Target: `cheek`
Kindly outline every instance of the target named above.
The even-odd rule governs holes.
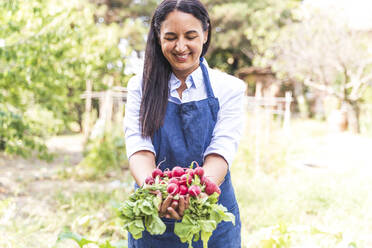
[[[162,44],[161,47],[161,48],[163,52],[163,53],[170,52],[171,51],[173,46],[171,45],[173,44],[167,43],[166,44]]]
[[[196,43],[193,43],[192,46],[189,47],[195,52],[199,52],[198,53],[202,51],[203,47],[203,43],[199,43],[200,42]]]

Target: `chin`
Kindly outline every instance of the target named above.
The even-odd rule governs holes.
[[[190,62],[182,63],[175,63],[173,64],[173,68],[174,68],[180,71],[186,71],[191,70],[196,67],[197,64],[198,66],[198,63],[194,61]]]

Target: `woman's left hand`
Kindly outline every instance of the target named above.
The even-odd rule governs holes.
[[[184,196],[180,196],[180,197],[177,203],[177,201],[173,201],[171,205],[166,208],[167,211],[166,212],[165,217],[168,218],[179,220],[181,220],[184,214],[184,211],[188,208],[189,204],[189,200],[190,196],[188,195]],[[172,197],[173,198],[170,194],[168,197]]]

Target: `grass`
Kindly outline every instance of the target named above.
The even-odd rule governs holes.
[[[0,225],[0,247],[8,248],[28,248],[33,247],[38,248],[55,247],[61,248],[76,247],[75,243],[68,241],[62,242],[56,245],[56,240],[59,234],[66,229],[90,238],[90,239],[103,241],[107,240],[118,241],[127,239],[126,234],[121,228],[120,221],[115,210],[119,204],[125,200],[131,191],[131,187],[127,182],[115,180],[113,181],[77,182],[71,182],[63,188],[57,187],[50,189],[47,195],[42,196],[36,194],[32,197],[28,197],[23,201],[19,199],[9,199],[1,201],[8,211],[4,211],[0,219],[4,221],[4,225]],[[23,207],[18,205],[23,203]]]
[[[241,211],[243,248],[299,247],[304,248],[372,247],[372,210],[372,196],[369,191],[372,187],[371,172],[368,165],[368,150],[358,146],[360,139],[367,148],[370,141],[352,135],[330,136],[324,123],[316,121],[292,121],[290,133],[283,131],[277,122],[263,123],[259,128],[252,126],[260,122],[248,121],[248,126],[232,168],[232,177]],[[57,170],[55,177],[51,177],[48,186],[42,186],[49,181],[24,179],[15,186],[16,194],[7,198],[0,198],[0,248],[70,248],[79,247],[72,241],[65,241],[55,245],[58,235],[66,228],[87,238],[101,242],[125,240],[127,234],[121,230],[120,223],[114,208],[123,201],[132,190],[132,180],[127,171],[105,177],[93,177],[88,181],[71,176],[71,172],[61,176]],[[319,167],[304,166],[307,162],[318,163]],[[73,167],[65,162],[62,166],[68,169]],[[38,190],[28,191],[31,185]]]
[[[368,172],[368,154],[364,154],[364,161],[366,166],[351,164],[345,165],[339,169],[331,167],[315,168],[309,168],[300,163],[310,158],[318,162],[324,158],[324,154],[337,161],[337,156],[343,156],[337,153],[337,149],[327,147],[328,143],[326,126],[321,123],[311,121],[307,122],[294,122],[292,128],[290,137],[278,129],[270,135],[271,139],[261,145],[260,150],[265,154],[261,156],[260,164],[255,164],[255,160],[251,157],[253,153],[248,149],[257,149],[252,143],[258,133],[247,132],[240,148],[238,156],[232,169],[233,180],[240,205],[243,225],[243,247],[325,247],[372,247],[372,242],[372,223],[372,213],[368,210],[372,203],[372,197],[368,195],[372,185]],[[349,157],[359,156],[353,152],[360,150],[356,148],[350,151]],[[248,126],[247,130],[254,129]],[[328,159],[327,164],[332,160]]]

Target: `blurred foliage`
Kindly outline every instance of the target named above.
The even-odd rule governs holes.
[[[128,192],[127,188],[132,187],[133,184],[125,183],[127,176],[121,176],[120,180],[116,180],[106,184],[100,185],[101,181],[95,181],[93,186],[84,190],[80,189],[78,192],[59,191],[52,197],[57,206],[57,210],[59,214],[65,216],[64,221],[59,229],[59,235],[56,243],[56,247],[67,247],[65,242],[69,239],[73,240],[82,246],[89,243],[100,245],[103,247],[111,247],[106,245],[110,245],[114,247],[127,244],[127,232],[123,231],[118,209],[120,205],[128,196]],[[113,185],[114,182],[118,184]]]
[[[40,126],[38,122],[29,118],[20,115],[14,112],[9,111],[5,109],[0,108],[0,151],[4,151],[9,154],[13,154],[25,157],[30,157],[35,150],[38,154],[38,157],[45,160],[51,160],[52,158],[51,154],[49,154],[46,146],[41,138],[43,130],[39,128]]]
[[[209,51],[207,55],[209,64],[234,75],[240,68],[252,65],[267,66],[266,57],[272,54],[272,51],[268,49],[278,36],[282,27],[296,18],[293,11],[299,5],[300,0],[239,0],[227,1],[205,0],[203,2],[208,9],[212,25],[212,40]],[[100,0],[90,0],[100,6],[100,11],[97,12],[97,18],[102,18],[101,20],[111,24],[111,22],[122,23],[131,22],[123,37],[128,40],[130,47],[139,52],[143,50],[145,45],[145,40],[152,14],[160,0],[108,0],[104,1]]]
[[[96,4],[98,7],[95,13],[95,16],[98,22],[111,23],[116,23],[126,27],[121,34],[121,37],[126,40],[130,49],[139,53],[145,50],[145,38],[147,34],[152,14],[156,7],[161,1],[159,0],[106,0],[105,1],[99,0],[90,0],[91,2]]]
[[[127,165],[127,161],[125,144],[124,135],[122,129],[118,127],[106,131],[100,136],[89,140],[85,148],[84,154],[84,158],[78,166],[84,172],[86,178],[96,178],[102,176],[111,171],[120,169],[122,167]]]
[[[334,97],[338,99],[338,109],[343,107],[348,110],[349,115],[348,119],[349,127],[353,131],[360,132],[359,124],[361,104],[365,101],[366,92],[371,89],[372,71],[371,35],[365,32],[351,28],[345,20],[338,17],[336,10],[322,10],[314,8],[310,6],[304,6],[298,12],[300,22],[294,23],[285,27],[271,49],[275,52],[275,56],[271,57],[270,63],[280,78],[287,78],[304,83],[314,95],[322,97],[325,95]]]
[[[102,243],[87,239],[76,233],[67,230],[61,233],[60,233],[57,240],[57,244],[62,241],[65,240],[73,240],[78,244],[80,248],[83,248],[91,244],[98,248],[127,248],[127,241],[122,240],[118,242],[112,243],[108,241],[104,243]]]
[[[39,113],[49,113],[47,117],[38,115],[40,122],[32,127],[41,130],[49,130],[48,135],[68,129],[71,122],[78,123],[81,130],[84,108],[84,104],[80,97],[88,80],[93,81],[93,90],[104,90],[112,78],[115,85],[125,85],[130,76],[123,73],[126,63],[134,51],[139,56],[143,52],[151,16],[160,0],[100,0],[80,1],[34,0],[30,1],[20,0],[7,0],[0,3],[0,42],[0,98],[3,107],[19,115],[27,126],[29,121],[24,114],[34,105]],[[270,0],[260,1],[256,0],[234,1],[214,1],[206,0],[205,3],[210,13],[213,29],[213,39],[208,57],[211,65],[233,74],[240,68],[254,64],[262,64],[262,59],[267,52],[265,48],[274,40],[282,26],[288,21],[293,19],[292,10],[299,1],[291,0]],[[43,137],[30,130],[29,139]],[[45,127],[46,123],[58,123],[56,128]],[[26,155],[25,151],[16,153]]]
[[[251,0],[217,1],[207,0],[206,2],[212,22],[213,32],[213,36],[211,44],[211,49],[208,54],[210,59],[209,61],[211,65],[219,68],[229,73],[234,74],[240,69],[252,65],[263,67],[268,66],[266,57],[271,56],[272,50],[268,49],[277,38],[282,28],[288,23],[296,19],[293,11],[298,5],[300,1],[296,0]]]
[[[21,133],[21,129],[17,129],[19,140],[28,137],[28,142],[23,141],[24,146],[18,146],[17,142],[7,147],[19,147],[17,154],[24,155],[29,153],[20,151],[27,147],[32,149],[41,147],[35,147],[34,143],[41,137],[33,129],[43,129],[42,126],[33,125],[25,116],[26,112],[35,105],[52,113],[51,118],[61,120],[67,128],[68,123],[73,121],[81,124],[84,104],[79,95],[85,90],[86,79],[94,82],[94,89],[98,90],[106,88],[104,80],[109,76],[114,79],[115,84],[124,84],[128,79],[122,72],[124,63],[118,46],[120,30],[120,26],[114,23],[110,25],[95,23],[94,18],[94,5],[89,4],[85,1],[77,1],[69,0],[61,2],[56,0],[39,0],[28,1],[20,0],[0,1],[0,64],[0,96],[2,107],[6,109],[12,109],[19,117],[27,128],[27,134]],[[2,129],[1,133],[7,133],[8,129]],[[9,150],[5,151],[12,153],[17,149]],[[5,118],[13,118],[11,114]],[[49,119],[43,120],[46,124]],[[49,135],[56,132],[51,131]],[[3,140],[4,143],[10,140]]]

